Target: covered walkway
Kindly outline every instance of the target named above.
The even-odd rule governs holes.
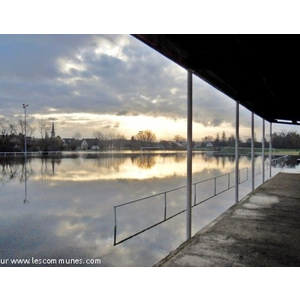
[[[244,254],[242,250],[238,259],[230,257],[235,254],[236,247],[243,238],[241,234],[244,229],[249,231],[248,244],[243,241],[244,251],[248,249],[253,239],[259,243],[251,251],[257,254],[265,243],[269,242],[269,238],[276,229],[281,234],[279,228],[275,228],[277,220],[271,215],[266,214],[269,208],[274,206],[281,207],[282,202],[289,200],[283,194],[277,195],[261,193],[260,190],[271,184],[275,190],[285,192],[289,185],[288,178],[279,188],[272,181],[257,190],[246,199],[239,203],[239,154],[240,126],[239,115],[240,104],[251,111],[251,148],[252,170],[252,192],[254,188],[254,114],[262,118],[262,157],[265,158],[265,120],[270,123],[270,136],[272,138],[272,123],[280,123],[294,125],[300,125],[300,112],[295,108],[295,101],[298,90],[299,75],[296,71],[299,67],[299,36],[293,35],[230,35],[134,34],[135,37],[154,49],[180,66],[187,70],[187,173],[186,214],[186,243],[193,246],[199,235],[191,239],[192,209],[192,150],[193,128],[193,76],[197,76],[209,84],[236,101],[235,140],[235,200],[237,205],[227,212],[223,221],[224,215],[220,218],[222,225],[220,239],[218,234],[211,240],[212,250],[215,244],[223,240],[225,245],[233,245],[233,249],[229,249],[228,259],[221,254],[223,250],[215,256],[213,251],[201,255],[201,240],[199,252],[201,257],[214,257],[224,261],[227,265],[243,264]],[[264,242],[255,238],[252,226],[264,234]],[[286,222],[287,215],[280,214],[287,211],[280,210],[278,222]],[[300,193],[293,177],[293,195],[296,196]],[[272,160],[272,139],[270,138],[269,149],[269,160]],[[295,230],[293,242],[298,238],[299,234]],[[193,257],[193,251],[188,256],[190,261]],[[265,170],[264,159],[262,159],[262,169]],[[265,182],[265,171],[261,180]],[[268,203],[273,201],[276,197],[277,203]],[[237,230],[236,236],[231,230]],[[291,229],[284,227],[286,231]],[[255,265],[261,265],[258,261]],[[266,253],[263,248],[262,253]],[[223,229],[227,227],[227,231]]]
[[[231,266],[252,267],[263,266],[267,267],[300,266],[300,174],[285,173],[281,172],[267,181],[204,228],[155,265],[165,267],[227,267]]]

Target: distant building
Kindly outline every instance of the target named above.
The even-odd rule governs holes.
[[[88,146],[89,147],[88,143],[85,139],[81,142],[80,146],[81,150],[88,150]]]
[[[52,122],[52,129],[51,134],[51,138],[55,138],[55,133],[54,126],[54,122]]]
[[[196,148],[201,148],[202,146],[202,142],[196,142],[195,141],[194,148],[198,149]]]
[[[82,150],[100,150],[99,143],[99,139],[84,139],[81,141],[80,148]]]
[[[76,141],[76,139],[74,138],[63,138],[62,141],[63,146],[66,147],[70,145]]]
[[[176,141],[174,142],[177,147],[186,148],[187,146],[187,142],[185,141]]]
[[[65,150],[72,150],[72,151],[76,150],[80,148],[81,141],[74,138],[63,138],[62,141],[62,145]]]

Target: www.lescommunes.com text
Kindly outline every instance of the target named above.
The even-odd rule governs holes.
[[[52,258],[36,258],[33,257],[29,258],[16,258],[4,259],[0,259],[0,265],[92,265],[101,264],[101,259],[97,258],[89,258],[85,259],[79,258],[58,258],[60,259]]]

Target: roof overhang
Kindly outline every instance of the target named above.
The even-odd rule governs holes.
[[[300,111],[298,107],[299,77],[298,71],[300,66],[300,35],[294,35],[179,35],[157,34],[150,35],[134,34],[132,35],[187,70],[191,70],[194,74],[259,116],[268,121],[273,123],[300,124]]]

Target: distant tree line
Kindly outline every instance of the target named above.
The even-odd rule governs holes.
[[[273,133],[271,141],[272,143],[272,148],[285,149],[300,149],[300,135],[294,131],[286,132],[283,131],[279,133]],[[214,147],[235,147],[235,136],[231,134],[228,138],[224,130],[221,136],[218,132],[215,138],[211,136],[207,136],[202,139],[202,147],[210,141]],[[240,139],[239,143],[240,147],[251,147],[251,138],[243,138],[245,139]],[[257,148],[262,146],[262,142],[257,141],[256,137],[254,137],[254,147]],[[269,147],[269,142],[265,138],[264,144],[265,142],[265,147]]]
[[[289,132],[274,133],[272,136],[272,146],[273,148],[286,149],[300,149],[300,136],[297,132],[293,131]]]
[[[37,121],[36,127],[26,123],[26,131],[27,151],[45,151],[60,150],[62,149],[62,145],[60,137],[51,137],[51,122],[41,119]],[[25,150],[25,121],[20,120],[16,123],[10,122],[4,119],[0,119],[0,152],[21,152]],[[34,138],[33,133],[37,130],[39,133],[39,138]]]
[[[186,138],[180,135],[175,135],[172,141],[162,141],[158,142],[155,134],[149,129],[144,131],[140,131],[128,140],[122,135],[104,134],[99,131],[95,131],[93,135],[98,147],[100,150],[109,149],[127,149],[136,150],[142,147],[155,147],[162,146],[166,149],[184,149],[186,146]],[[69,144],[67,149],[59,136],[51,136],[51,131],[52,123],[43,119],[37,120],[36,127],[26,123],[27,151],[55,151],[59,150],[78,149],[82,138],[80,133],[75,133],[72,143]],[[12,123],[4,119],[0,119],[0,152],[15,152],[24,151],[25,133],[25,123],[22,119],[16,123]],[[300,149],[300,135],[296,131],[272,133],[272,147],[280,149]],[[235,135],[227,136],[225,130],[221,133],[217,133],[215,137],[209,136],[204,137],[200,143],[193,142],[193,147],[205,147],[210,142],[215,148],[230,147],[235,147]],[[241,147],[251,147],[251,138],[240,138],[239,143]],[[263,144],[254,137],[254,147],[259,148]],[[36,130],[39,136],[37,139],[32,136]],[[269,142],[265,139],[265,147],[269,147]]]

